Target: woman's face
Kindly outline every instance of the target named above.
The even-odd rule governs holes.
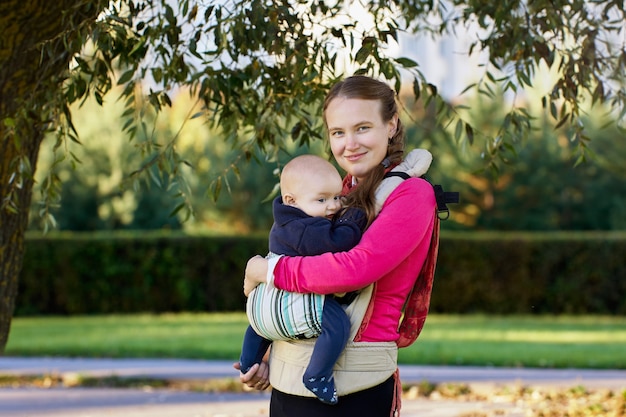
[[[377,100],[368,100],[337,97],[330,101],[326,109],[325,115],[331,150],[338,164],[347,172],[359,181],[366,177],[373,168],[380,164],[387,154],[388,140],[395,133],[397,126],[397,114],[388,121],[382,120],[381,111],[381,102]]]

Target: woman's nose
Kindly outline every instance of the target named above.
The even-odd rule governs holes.
[[[348,133],[347,135],[346,133],[346,138],[345,145],[347,149],[355,149],[359,147],[358,143],[354,134],[350,133]]]

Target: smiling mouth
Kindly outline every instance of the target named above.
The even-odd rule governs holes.
[[[343,157],[347,160],[350,161],[354,161],[359,159],[364,155],[366,154],[362,153],[359,153],[361,154],[354,154],[347,156]]]

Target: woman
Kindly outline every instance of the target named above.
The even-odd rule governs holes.
[[[349,204],[365,208],[370,225],[359,244],[348,252],[330,253],[308,257],[282,257],[269,262],[258,255],[248,262],[244,287],[246,294],[260,282],[272,282],[278,288],[294,292],[326,294],[355,291],[366,287],[354,303],[354,311],[350,311],[354,329],[352,340],[334,370],[339,398],[337,405],[325,405],[300,390],[302,370],[310,343],[305,341],[275,343],[272,347],[269,364],[256,365],[240,377],[243,383],[258,389],[265,389],[271,383],[273,387],[270,408],[271,417],[341,416],[380,417],[398,414],[399,380],[397,372],[397,342],[400,337],[398,330],[403,308],[427,257],[436,222],[436,203],[432,185],[423,179],[412,178],[402,181],[386,198],[379,213],[376,217],[376,191],[386,174],[403,160],[404,135],[393,90],[384,83],[365,76],[352,76],[338,83],[330,91],[324,103],[323,115],[332,153],[337,162],[347,173],[343,184]]]

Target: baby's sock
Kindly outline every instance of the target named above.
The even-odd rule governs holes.
[[[303,383],[307,389],[315,394],[319,400],[326,404],[333,405],[338,403],[338,399],[333,375],[329,377],[324,376],[310,377],[305,376],[303,379]]]

